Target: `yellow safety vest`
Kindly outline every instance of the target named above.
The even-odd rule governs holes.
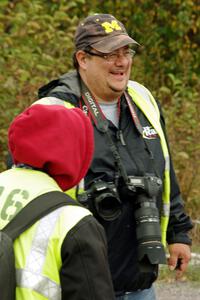
[[[163,202],[162,204],[161,221],[161,225],[162,243],[166,248],[166,237],[168,224],[169,220],[170,206],[170,171],[169,154],[167,144],[162,127],[160,123],[160,114],[159,109],[155,100],[150,91],[140,84],[134,81],[128,81],[128,92],[131,97],[133,101],[140,109],[144,114],[154,128],[157,132],[160,138],[161,145],[165,162],[165,166],[163,187],[163,191],[162,198]],[[34,103],[49,104],[49,105],[54,104],[60,104],[64,105],[68,108],[73,108],[73,105],[65,101],[52,97],[45,97]],[[75,199],[76,198],[75,193],[75,187],[66,193]]]
[[[164,178],[163,187],[162,200],[163,200],[161,216],[161,225],[162,243],[166,248],[166,237],[168,224],[169,220],[170,206],[170,173],[169,154],[166,140],[160,122],[160,113],[156,102],[154,98],[150,92],[143,86],[138,83],[133,81],[129,81],[128,88],[128,92],[134,102],[140,109],[144,114],[154,128],[157,132],[160,138],[160,141],[165,161],[165,165]]]
[[[16,300],[47,300],[61,300],[61,290],[59,273],[62,265],[61,252],[62,243],[69,231],[84,217],[91,214],[89,211],[82,207],[69,205],[69,206],[60,207],[39,220],[16,239],[14,243],[17,288],[16,289]],[[6,207],[4,217],[9,218],[10,213],[15,211],[15,204],[25,206],[38,195],[54,190],[60,190],[55,181],[50,177],[44,173],[33,170],[20,169],[16,168],[4,172],[0,174],[1,189],[3,189],[0,206],[0,211]],[[0,218],[0,229],[9,221]],[[12,199],[10,195],[13,195],[13,191],[17,191]]]

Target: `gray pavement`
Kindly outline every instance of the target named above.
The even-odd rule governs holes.
[[[200,300],[200,283],[182,282],[176,281],[169,283],[162,281],[157,281],[155,284],[155,288],[157,299],[158,300]]]

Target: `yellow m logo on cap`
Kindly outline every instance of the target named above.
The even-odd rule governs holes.
[[[112,31],[115,30],[121,30],[121,28],[118,23],[117,21],[113,20],[111,23],[107,22],[105,22],[101,24],[103,28],[104,28],[106,33],[114,32]]]

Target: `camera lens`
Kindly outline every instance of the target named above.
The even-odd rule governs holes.
[[[108,193],[104,193],[102,194],[101,194],[95,198],[95,207],[98,215],[102,217],[104,220],[108,221],[112,221],[116,219],[120,216],[121,212],[121,201],[117,198],[112,195],[114,194]]]
[[[161,236],[160,225],[158,210],[155,205],[154,203],[148,202],[142,202],[141,204],[140,202],[140,206],[135,212],[135,218],[137,226],[136,230],[137,234],[137,238],[139,243],[144,241],[153,240],[161,240]]]
[[[140,261],[145,260],[143,259],[148,259],[151,264],[166,264],[166,258],[164,248],[161,242],[161,237],[160,222],[158,210],[156,206],[156,202],[153,198],[149,198],[144,194],[142,194],[137,197],[135,214],[134,214],[136,222],[136,232],[138,244],[138,257]]]

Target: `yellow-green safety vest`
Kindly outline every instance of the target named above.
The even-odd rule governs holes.
[[[61,289],[59,272],[62,264],[61,253],[62,244],[68,232],[84,217],[91,214],[88,210],[82,207],[69,205],[57,209],[42,218],[18,237],[14,243],[15,262],[16,272],[16,300],[61,300]],[[54,190],[60,190],[55,181],[45,173],[33,170],[20,169],[16,168],[4,172],[0,174],[0,186],[3,191],[1,195],[0,212],[4,208],[6,217],[9,218],[11,212],[15,213],[15,205],[23,207],[27,205],[32,199],[41,194]],[[0,218],[0,228],[4,227],[8,221]],[[7,206],[6,201],[9,202]]]
[[[155,100],[151,93],[145,87],[134,81],[129,81],[128,88],[128,92],[134,102],[140,109],[144,114],[154,128],[157,132],[159,136],[165,162],[164,180],[163,185],[163,189],[162,198],[163,202],[162,204],[161,221],[161,225],[162,243],[166,248],[166,237],[168,224],[169,220],[170,206],[170,171],[169,154],[167,144],[163,130],[160,121],[160,114],[159,109]]]
[[[131,97],[133,101],[140,109],[144,114],[154,128],[157,132],[159,136],[164,157],[165,161],[165,166],[163,188],[162,201],[161,223],[161,227],[162,243],[166,248],[166,237],[168,224],[169,220],[170,206],[170,171],[169,154],[167,144],[163,130],[160,121],[160,114],[158,106],[154,98],[148,89],[147,89],[142,85],[134,81],[129,80],[128,85],[128,92]],[[74,106],[68,102],[59,99],[54,97],[46,97],[34,102],[36,103],[47,104],[51,105],[52,104],[59,104],[64,105],[68,108],[73,108]],[[66,193],[75,199],[76,198],[75,193],[75,187]]]

